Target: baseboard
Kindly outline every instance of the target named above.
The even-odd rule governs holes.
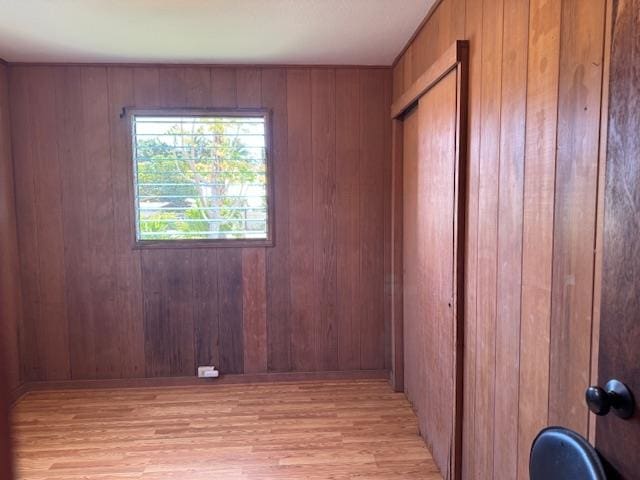
[[[206,385],[214,386],[219,385],[242,384],[280,382],[335,381],[360,380],[389,380],[389,370],[358,370],[356,371],[303,372],[289,372],[224,375],[215,379],[202,379],[195,377],[168,377],[146,378],[114,379],[86,380],[48,381],[29,382],[21,386],[22,391],[18,398],[29,392],[86,389],[132,388],[151,387],[168,387]]]
[[[9,393],[9,400],[12,406],[16,404],[28,391],[29,387],[27,383],[22,383],[17,387]]]

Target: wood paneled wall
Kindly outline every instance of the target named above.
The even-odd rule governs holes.
[[[387,315],[385,276],[389,263],[390,104],[391,69],[363,68],[290,68],[70,66],[12,66],[10,72],[13,137],[24,314],[21,336],[24,374],[29,381],[180,376],[194,376],[196,365],[215,364],[225,373],[358,370],[388,369]],[[119,117],[123,106],[210,107],[265,107],[273,110],[273,136],[276,246],[272,248],[132,250],[131,200],[126,122]]]
[[[13,392],[21,385],[18,348],[18,326],[20,322],[21,304],[18,257],[18,250],[13,165],[11,155],[10,124],[8,86],[8,68],[0,62],[0,358],[3,372],[9,392]]]
[[[466,275],[463,479],[527,479],[529,448],[536,433],[548,424],[564,425],[586,436],[592,428],[583,395],[592,375],[591,368],[595,241],[596,233],[606,0],[442,0],[394,67],[393,96],[397,99],[456,39],[470,40],[469,152]]]

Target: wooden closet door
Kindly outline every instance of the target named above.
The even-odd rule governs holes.
[[[455,321],[454,297],[455,293],[455,259],[456,177],[457,155],[456,142],[458,110],[457,99],[458,86],[456,72],[452,71],[421,97],[416,108],[404,116],[403,170],[404,174],[403,229],[403,285],[405,392],[416,410],[419,421],[420,431],[444,477],[450,479],[451,455],[454,450],[455,422]]]

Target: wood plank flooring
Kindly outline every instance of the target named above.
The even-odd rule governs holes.
[[[416,419],[403,393],[393,393],[385,380],[346,381],[96,390],[84,390],[30,393],[15,406],[13,416],[18,476],[19,480],[166,479],[176,480],[223,479],[408,479],[441,480],[431,456],[418,434]]]

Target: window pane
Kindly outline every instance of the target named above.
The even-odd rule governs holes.
[[[228,239],[268,239],[267,180],[265,130],[264,116],[245,117],[223,116],[169,116],[133,115],[133,150],[135,175],[136,231],[138,240],[205,240]]]

